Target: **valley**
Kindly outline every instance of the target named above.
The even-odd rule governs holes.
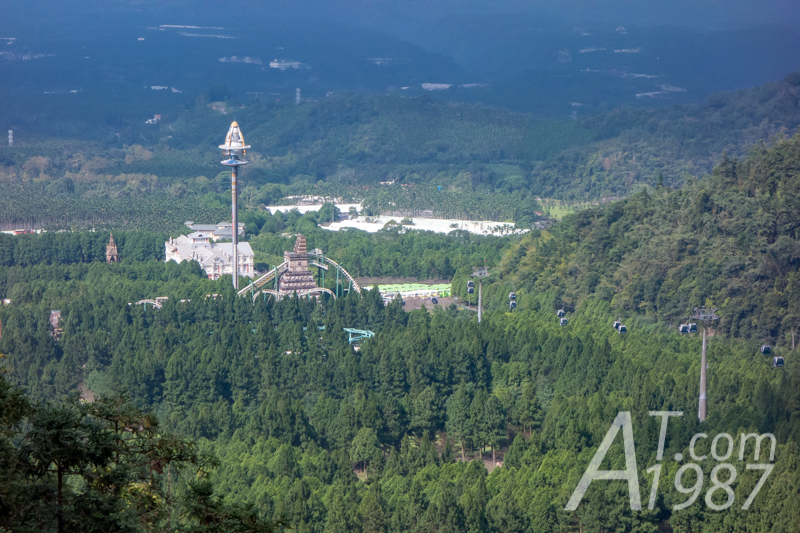
[[[704,532],[793,533],[800,530],[800,121],[800,11],[778,0],[717,2],[545,1],[532,5],[514,0],[377,2],[310,0],[282,3],[128,0],[101,2],[5,4],[0,40],[0,123],[9,140],[0,147],[0,533],[223,533],[681,533]]]

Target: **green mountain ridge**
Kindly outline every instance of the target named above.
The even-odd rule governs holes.
[[[124,531],[158,530],[169,523],[184,531],[214,531],[220,515],[238,524],[236,531],[263,531],[279,520],[302,532],[423,533],[438,531],[493,533],[588,531],[639,532],[715,530],[794,531],[798,522],[799,352],[780,345],[787,366],[775,369],[754,344],[762,331],[745,325],[777,316],[780,335],[787,332],[797,274],[796,243],[800,135],[757,148],[746,161],[727,159],[710,176],[677,189],[642,189],[625,200],[570,215],[549,231],[511,238],[361,232],[323,233],[311,215],[264,218],[254,243],[275,257],[293,244],[279,232],[308,228],[311,246],[321,246],[354,271],[452,273],[458,290],[472,264],[488,255],[495,279],[483,288],[491,306],[478,325],[474,313],[453,308],[405,312],[397,300],[386,306],[377,291],[322,301],[236,297],[228,279],[209,281],[196,263],[154,262],[164,235],[142,231],[118,234],[123,263],[103,263],[104,233],[65,233],[0,238],[0,291],[13,301],[0,307],[2,367],[11,383],[23,388],[37,407],[31,413],[0,420],[0,487],[0,505],[10,501],[18,513],[0,513],[0,527],[22,532],[36,515],[38,529],[56,530],[55,474],[27,469],[31,449],[18,443],[36,441],[43,415],[55,411],[41,402],[82,395],[113,395],[123,390],[135,407],[151,412],[161,440],[174,433],[217,461],[210,483],[198,487],[193,458],[185,468],[74,460],[76,471],[92,484],[66,483],[63,514],[91,532],[100,508],[116,510],[102,522]],[[628,485],[622,481],[594,481],[574,512],[564,507],[618,413],[631,412],[643,511],[630,510]],[[721,308],[723,319],[708,348],[709,418],[701,423],[696,418],[701,338],[664,328],[666,311],[715,301],[730,286],[735,291]],[[725,494],[712,481],[721,463],[711,458],[710,442],[724,432],[736,442],[753,433],[773,433],[777,442],[774,460],[755,459],[753,444],[726,459],[733,499],[727,509]],[[691,497],[674,488],[694,483],[677,456],[690,457],[689,439],[701,432],[709,436],[697,449],[707,458],[691,461],[704,479],[698,498],[686,510],[679,507]],[[650,411],[683,411],[669,423],[663,463],[658,456],[659,424]],[[746,466],[758,463],[775,465],[747,511],[741,509],[761,475]],[[113,473],[120,483],[140,488],[136,498],[110,490],[99,472]],[[652,478],[647,469],[658,463],[664,468],[652,510],[646,509]],[[345,326],[376,332],[355,351],[348,342]],[[618,436],[603,467],[622,470],[626,464]],[[73,457],[82,446],[56,438],[51,453]],[[170,296],[160,310],[128,304],[155,295]],[[20,392],[9,393],[0,380],[0,404],[11,413]],[[617,313],[625,313],[630,332],[619,336],[609,325]],[[48,323],[53,308],[61,309],[61,336],[55,339]],[[516,288],[519,307],[512,314],[503,310],[509,288]],[[648,287],[658,288],[654,313],[642,305]],[[568,327],[560,326],[553,311],[562,304],[570,310]],[[153,493],[148,511],[132,504]],[[55,437],[70,429],[50,426]],[[370,249],[382,256],[360,259]]]
[[[758,145],[746,160],[727,158],[707,177],[675,190],[662,186],[634,193],[629,199],[568,215],[562,223],[544,232],[535,231],[509,250],[502,263],[503,287],[515,286],[522,294],[548,293],[553,310],[562,306],[577,307],[589,297],[610,301],[613,311],[623,316],[642,315],[651,320],[669,322],[674,326],[686,320],[694,307],[717,306],[722,317],[716,330],[731,336],[791,344],[792,333],[800,328],[800,313],[797,296],[800,286],[800,195],[800,135],[777,140],[773,146]]]
[[[0,223],[49,205],[48,216],[77,219],[105,206],[113,216],[158,229],[114,233],[123,262],[105,263],[106,232],[70,232],[0,238],[0,531],[265,532],[286,525],[301,533],[640,533],[712,531],[797,532],[800,519],[800,352],[794,345],[800,310],[800,134],[788,136],[798,121],[799,73],[773,85],[716,97],[705,105],[661,111],[622,110],[573,122],[543,122],[490,109],[418,99],[350,95],[298,107],[254,102],[224,116],[208,109],[205,102],[151,131],[142,146],[111,139],[33,142],[0,151]],[[228,276],[213,282],[195,262],[162,262],[165,234],[193,213],[223,216],[229,175],[196,175],[218,165],[217,136],[233,117],[240,121],[252,150],[242,195],[252,244],[261,263],[279,260],[300,231],[354,275],[450,277],[462,302],[473,266],[484,264],[492,270],[482,289],[488,306],[480,324],[474,312],[453,305],[405,311],[399,298],[386,304],[377,290],[313,299],[235,294]],[[510,212],[509,203],[531,210],[538,190],[569,198],[623,194],[629,197],[569,215],[551,228],[513,237],[481,237],[458,232],[448,235],[402,230],[326,232],[317,223],[333,214],[329,204],[320,213],[267,215],[257,204],[303,190],[339,194],[370,190],[407,195],[410,206],[437,202],[438,182],[447,187],[448,203],[462,192],[467,206],[493,194],[495,212]],[[633,510],[627,481],[593,480],[576,511],[564,509],[620,413],[630,413],[631,428],[616,437],[600,467],[620,471],[630,464],[621,442],[633,438],[642,510]],[[722,318],[708,341],[708,365],[701,370],[701,336],[679,334],[674,328],[695,306],[716,306]],[[708,374],[708,419],[697,420],[698,385],[702,371]],[[659,454],[660,422],[652,411],[682,412],[671,419]],[[376,334],[353,347],[343,328],[368,329]],[[750,433],[775,436],[775,457],[766,439],[757,458]],[[757,349],[764,341],[786,360],[781,368]],[[371,187],[390,174],[399,180],[394,188]],[[160,309],[134,302],[167,295]],[[630,326],[623,336],[610,327],[617,316]],[[569,323],[561,326],[554,311],[566,308]],[[723,459],[715,443],[733,441]],[[517,310],[507,311],[511,290],[516,291]]]
[[[320,193],[346,197],[359,196],[382,181],[470,192],[506,192],[583,201],[628,195],[644,185],[655,186],[660,178],[668,186],[682,185],[688,176],[700,177],[711,171],[725,151],[731,156],[744,156],[757,141],[793,133],[800,123],[799,72],[780,81],[748,90],[714,95],[707,103],[659,110],[621,109],[572,121],[545,120],[480,106],[446,103],[427,97],[344,95],[298,106],[255,99],[229,103],[227,116],[208,108],[206,99],[199,99],[194,109],[173,112],[157,126],[128,122],[119,124],[115,135],[106,129],[72,129],[69,138],[22,138],[15,147],[0,147],[0,189],[8,190],[1,221],[26,219],[31,213],[21,210],[12,187],[17,185],[33,196],[44,194],[75,220],[84,221],[98,214],[78,206],[81,202],[152,194],[182,198],[196,205],[198,196],[227,191],[227,177],[220,166],[217,147],[232,119],[238,120],[252,149],[248,154],[251,162],[240,175],[249,202],[276,201],[283,194]],[[158,200],[148,210],[170,209],[169,202]],[[427,210],[438,207],[435,195],[423,201]],[[129,220],[129,213],[104,217]],[[45,198],[39,211],[48,211]],[[276,183],[284,187],[276,197]],[[58,216],[51,209],[46,218]]]

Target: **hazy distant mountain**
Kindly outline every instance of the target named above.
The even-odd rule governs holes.
[[[798,9],[780,0],[759,4],[760,16],[752,16],[756,3],[742,0],[725,4],[724,17],[703,26],[719,10],[714,2],[657,1],[648,3],[621,1],[599,3],[581,0],[554,2],[414,0],[402,3],[331,0],[261,2],[245,1],[234,7],[208,1],[124,2],[39,2],[32,5],[7,4],[0,25],[0,62],[0,92],[21,96],[90,92],[102,100],[110,98],[154,98],[181,106],[214,86],[226,85],[235,95],[257,94],[292,100],[298,87],[303,97],[315,99],[342,92],[382,93],[400,90],[412,95],[432,91],[445,100],[475,102],[563,118],[621,106],[656,107],[684,102],[700,102],[712,92],[752,87],[800,69],[800,34],[792,30]],[[782,25],[751,26],[780,19]]]

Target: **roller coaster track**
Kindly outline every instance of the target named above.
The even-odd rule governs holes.
[[[238,295],[243,295],[249,292],[254,293],[266,285],[266,284],[282,274],[288,269],[288,262],[283,262],[239,291]],[[344,277],[350,282],[352,286],[357,292],[361,292],[361,287],[351,275],[342,267],[336,262],[320,253],[310,252],[308,253],[310,264],[326,269],[326,263],[339,270]]]
[[[350,328],[343,328],[344,331],[348,333],[349,337],[348,342],[351,344],[358,341],[369,338],[373,338],[376,334],[374,332],[367,330],[361,330]]]
[[[351,275],[342,267],[337,263],[328,257],[324,257],[322,254],[309,253],[310,258],[312,256],[319,261],[323,260],[341,271],[342,274],[351,282],[352,286],[357,292],[361,292],[361,287]]]
[[[145,299],[137,302],[136,301],[136,305],[145,305],[145,309],[146,308],[146,304],[151,304],[155,308],[159,309],[163,308],[161,303],[151,299]]]
[[[259,278],[252,282],[247,286],[239,291],[237,294],[241,296],[248,292],[253,291],[262,287],[267,283],[271,281],[288,269],[288,262],[283,262]]]

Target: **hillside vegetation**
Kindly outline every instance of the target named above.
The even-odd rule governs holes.
[[[797,352],[785,352],[788,366],[776,371],[751,343],[717,337],[710,342],[709,420],[701,425],[695,417],[700,339],[640,322],[623,338],[609,327],[610,305],[598,300],[584,301],[566,328],[560,327],[542,295],[537,312],[530,296],[516,313],[487,312],[480,327],[471,312],[439,309],[404,312],[398,300],[385,307],[377,292],[318,303],[294,298],[278,302],[235,297],[231,289],[205,279],[194,264],[144,263],[2,267],[19,296],[13,305],[0,307],[2,359],[10,381],[25,388],[35,402],[88,391],[98,395],[126,391],[133,402],[158,416],[162,430],[193,438],[199,452],[212,454],[220,460],[213,477],[226,506],[249,509],[264,521],[284,519],[298,532],[454,532],[502,533],[586,530],[653,532],[670,527],[675,531],[722,530],[731,520],[752,532],[780,530],[782,524],[797,523],[798,394]],[[751,444],[742,462],[735,453],[729,461],[739,474],[733,485],[736,504],[725,512],[712,511],[701,497],[684,512],[672,508],[689,498],[672,487],[679,464],[667,460],[654,510],[631,512],[625,482],[594,482],[577,511],[563,511],[566,502],[618,411],[631,410],[643,503],[647,501],[651,477],[644,471],[656,462],[658,423],[649,410],[685,411],[667,433],[665,457],[687,452],[690,435],[727,433],[773,432],[778,440],[774,470],[748,512],[739,509],[760,475],[744,467],[754,462]],[[108,499],[86,500],[87,489],[70,483],[66,496],[74,511],[89,514]],[[356,352],[348,343],[343,327],[367,328],[377,333]],[[127,305],[134,297],[170,295],[162,310]],[[47,324],[50,308],[62,310],[63,337],[53,342]],[[175,495],[191,495],[192,477],[173,476]],[[611,468],[623,467],[619,443],[608,454]],[[52,500],[43,500],[40,515],[49,521],[55,515]],[[149,481],[148,489],[166,491],[164,472]],[[0,516],[1,524],[16,529],[20,515]],[[186,517],[187,504],[176,500],[173,517]],[[53,486],[55,474],[45,473],[36,486]],[[708,478],[715,462],[709,458],[698,463]],[[21,484],[36,480],[23,472]]]
[[[210,281],[196,262],[161,262],[165,236],[195,212],[222,218],[229,175],[201,176],[202,168],[219,168],[215,147],[232,116],[212,115],[204,103],[171,121],[144,145],[117,145],[114,139],[32,143],[1,151],[0,207],[10,219],[51,203],[46,216],[114,226],[140,224],[157,230],[116,232],[122,263],[104,263],[105,231],[0,236],[0,523],[0,531],[267,532],[287,526],[300,533],[519,533],[709,531],[794,532],[800,522],[800,353],[791,340],[800,320],[800,134],[756,144],[746,159],[735,158],[755,141],[798,124],[797,74],[777,84],[721,97],[703,106],[660,111],[622,111],[574,122],[541,122],[484,108],[445,105],[429,99],[347,96],[295,107],[257,101],[236,110],[248,141],[255,146],[245,179],[243,218],[260,267],[278,262],[299,232],[356,276],[450,277],[462,299],[473,266],[486,264],[492,273],[482,290],[489,305],[480,325],[470,310],[436,306],[405,312],[399,298],[386,304],[377,290],[316,299],[236,296],[227,277]],[[440,203],[456,214],[476,207],[483,195],[501,190],[484,212],[523,214],[537,206],[537,188],[550,196],[628,194],[628,198],[568,215],[551,229],[513,237],[477,237],[458,231],[446,236],[403,230],[325,232],[317,223],[334,215],[329,203],[317,213],[266,214],[257,204],[296,191],[373,195],[367,209]],[[635,453],[626,455],[618,435],[600,467],[619,471],[635,457],[643,510],[632,510],[627,481],[594,480],[574,512],[564,508],[620,411],[630,413]],[[722,318],[708,344],[708,419],[697,420],[702,338],[673,328],[696,306],[717,306]],[[660,421],[651,411],[683,412],[671,420],[659,454]],[[779,368],[758,350],[768,340],[787,363]],[[352,346],[344,328],[369,329],[375,336]],[[751,433],[774,435],[775,456],[766,439],[757,456]],[[706,171],[725,148],[731,152],[706,177],[683,177]],[[166,295],[161,309],[134,302]],[[618,315],[629,325],[625,336],[610,327]],[[518,308],[507,313],[510,290],[517,291]],[[373,187],[387,176],[399,180],[392,188]],[[554,310],[566,308],[569,322],[561,327]],[[48,322],[56,308],[62,312],[58,331]],[[733,440],[723,460],[715,443]]]
[[[528,197],[549,197],[580,201],[628,195],[643,185],[655,186],[661,180],[668,186],[682,185],[689,176],[699,177],[712,170],[725,150],[731,156],[744,156],[753,144],[782,132],[792,134],[800,123],[799,72],[780,81],[749,90],[715,95],[702,105],[689,105],[659,110],[621,109],[568,121],[541,119],[480,106],[446,103],[427,97],[344,95],[298,105],[256,99],[230,103],[226,116],[210,109],[201,97],[191,109],[175,109],[158,125],[124,122],[109,128],[58,130],[58,137],[21,136],[14,148],[0,147],[0,222],[26,219],[27,196],[45,220],[54,225],[60,218],[90,226],[92,220],[135,230],[135,217],[146,221],[160,213],[198,213],[207,194],[224,194],[229,187],[228,175],[219,164],[218,146],[232,119],[238,120],[252,149],[248,154],[250,164],[242,171],[242,202],[251,207],[292,194],[326,194],[338,197],[371,198],[372,204],[385,210],[394,202],[413,209],[434,209],[450,216],[465,216],[485,202],[486,193],[512,193],[529,207]],[[409,201],[404,190],[377,192],[377,181],[391,181],[434,190],[440,186],[454,195],[443,199],[429,192]],[[524,215],[502,204],[481,211],[475,216],[522,219]],[[150,196],[177,198],[187,207],[179,208],[166,200],[151,200]],[[116,199],[138,198],[136,210]]]
[[[32,453],[20,443],[34,437],[53,411],[41,408],[3,422],[4,453],[16,461],[3,463],[0,474],[24,512],[0,515],[0,526],[16,530],[34,515],[52,526],[60,515],[77,519],[114,508],[105,524],[133,523],[129,531],[152,530],[170,521],[187,531],[212,531],[208,520],[230,520],[234,531],[263,531],[282,521],[303,532],[419,533],[434,531],[489,533],[592,531],[634,532],[724,530],[732,522],[751,532],[790,530],[797,521],[797,474],[800,409],[798,351],[780,347],[787,366],[778,370],[758,352],[760,320],[777,321],[778,335],[789,331],[794,281],[800,137],[756,149],[747,161],[728,159],[710,176],[676,191],[661,186],[607,206],[570,215],[552,230],[514,238],[401,234],[397,231],[330,233],[316,227],[318,215],[245,213],[262,260],[277,258],[294,243],[281,233],[300,231],[356,275],[452,275],[458,291],[471,267],[486,258],[495,278],[484,289],[493,306],[506,305],[508,289],[517,288],[519,307],[514,313],[488,310],[479,326],[473,313],[452,308],[404,312],[398,300],[386,306],[377,292],[317,301],[236,298],[227,279],[210,281],[195,263],[157,263],[164,234],[144,232],[118,233],[122,264],[103,263],[104,233],[66,233],[0,238],[0,294],[12,303],[0,307],[2,367],[12,383],[24,389],[34,405],[77,395],[113,398],[122,392],[132,400],[128,413],[152,412],[145,439],[177,433],[176,450],[189,445],[184,464],[138,463],[136,454],[112,461],[74,456],[75,471],[89,482],[68,484],[61,504],[51,496],[57,474],[23,468]],[[576,511],[564,511],[567,501],[618,412],[631,411],[643,504],[647,500],[658,443],[658,422],[647,413],[656,410],[684,411],[666,434],[665,457],[689,456],[688,442],[695,433],[720,434],[774,433],[777,441],[774,469],[748,511],[740,508],[760,477],[745,466],[757,462],[752,445],[729,460],[738,475],[731,485],[736,505],[716,512],[700,497],[685,510],[675,509],[689,497],[673,488],[680,464],[667,459],[653,510],[631,511],[625,482],[594,482]],[[714,303],[723,297],[721,332],[709,342],[709,419],[701,424],[696,418],[700,339],[653,322],[695,304]],[[97,428],[99,436],[115,436],[107,420],[117,414],[91,406],[60,410],[80,428]],[[347,343],[346,326],[376,332],[357,352]],[[211,485],[178,473],[212,469],[204,454],[217,458]],[[48,324],[51,309],[61,309],[63,334],[55,340]],[[155,295],[170,297],[161,310],[128,304]],[[620,337],[609,325],[618,312],[626,315],[630,333]],[[140,496],[170,494],[176,496],[144,510]],[[623,454],[618,443],[608,452],[610,468],[622,468]],[[568,327],[560,327],[553,312],[561,304],[571,310]],[[717,462],[709,458],[696,462],[708,481]],[[99,472],[122,476],[113,491]],[[74,453],[76,448],[59,441],[52,453]],[[722,506],[721,491],[710,499]]]
[[[664,186],[638,192],[626,200],[572,214],[550,230],[528,234],[505,255],[502,269],[506,285],[531,294],[548,293],[552,309],[565,305],[572,308],[592,296],[610,302],[614,312],[625,315],[640,314],[652,320],[670,321],[673,326],[687,317],[695,306],[717,306],[722,317],[718,329],[728,335],[791,344],[791,334],[800,327],[798,297],[800,274],[800,135],[778,141],[773,147],[757,146],[746,160],[727,158],[706,178],[690,181],[678,191]]]

